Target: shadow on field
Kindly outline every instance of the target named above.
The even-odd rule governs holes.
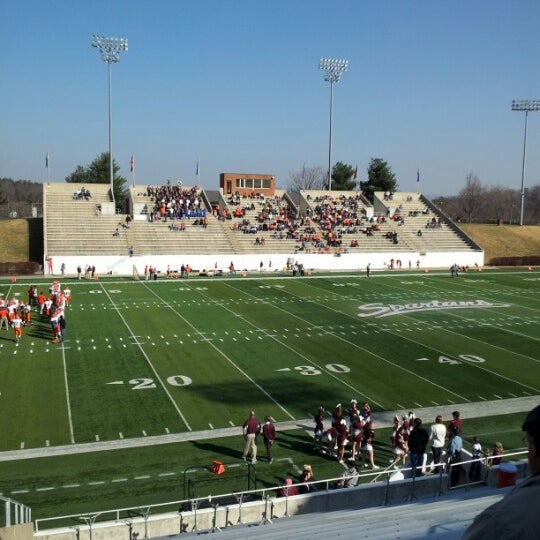
[[[222,445],[218,445],[211,442],[197,441],[192,442],[193,447],[201,451],[208,452],[217,456],[227,456],[232,458],[242,460],[243,442],[241,436],[238,436],[238,449],[228,448]]]
[[[254,408],[261,422],[266,415],[271,415],[277,422],[290,421],[291,417],[300,418],[310,417],[315,414],[318,405],[322,405],[330,413],[338,403],[342,403],[345,409],[352,398],[357,399],[360,404],[368,400],[363,395],[350,393],[347,389],[340,390],[334,379],[330,380],[327,376],[313,377],[306,381],[307,377],[300,375],[296,376],[292,375],[286,378],[277,374],[275,376],[259,377],[254,377],[255,382],[263,389],[269,392],[276,404],[273,408],[268,407],[266,394],[257,390],[252,384],[245,380],[229,381],[221,383],[203,384],[197,383],[196,388],[197,394],[206,400],[220,404],[228,405],[232,403],[239,406],[245,406],[247,412]],[[343,382],[350,384],[355,383],[343,375]],[[264,398],[264,408],[257,405]]]

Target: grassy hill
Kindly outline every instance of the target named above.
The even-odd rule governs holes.
[[[462,224],[461,228],[479,245],[484,249],[486,266],[494,257],[504,257],[536,255],[540,255],[540,226],[529,226],[505,225],[499,226],[491,224]],[[8,262],[15,262],[33,260],[40,263],[43,257],[42,249],[43,242],[42,219],[9,219],[0,221],[0,261]]]
[[[536,226],[530,226],[504,225],[500,226],[492,224],[462,224],[461,228],[467,234],[480,246],[484,249],[485,255],[485,264],[489,265],[492,259],[498,257],[520,257],[525,256],[540,255],[540,227]]]

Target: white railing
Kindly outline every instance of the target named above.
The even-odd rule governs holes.
[[[146,527],[148,518],[157,514],[175,512],[180,515],[184,512],[194,513],[196,518],[197,511],[204,508],[213,508],[215,512],[222,505],[238,504],[239,523],[242,523],[242,504],[256,500],[268,504],[277,498],[286,502],[292,497],[298,495],[330,493],[339,489],[340,491],[355,488],[338,488],[337,483],[344,478],[339,476],[334,478],[308,482],[309,490],[298,493],[307,485],[302,482],[292,484],[288,486],[282,485],[212,496],[196,497],[142,506],[119,508],[110,510],[89,512],[85,514],[74,514],[37,519],[35,523],[35,532],[58,527],[67,526],[67,523],[77,522],[90,528],[96,523],[111,522],[128,524],[133,518],[143,518]],[[358,487],[365,489],[385,483],[385,489],[382,505],[389,505],[393,495],[392,484],[398,481],[409,482],[409,487],[403,500],[412,501],[416,499],[416,484],[420,478],[427,476],[433,478],[438,476],[439,480],[435,494],[441,495],[452,489],[461,488],[469,489],[472,485],[485,483],[490,470],[489,462],[494,458],[484,458],[465,460],[455,464],[442,463],[438,465],[431,463],[426,466],[426,470],[433,467],[435,471],[421,476],[413,476],[413,469],[409,467],[395,468],[391,465],[386,468],[371,472],[361,472],[358,477]],[[460,466],[467,472],[471,464],[480,461],[482,468],[481,481],[471,482],[465,473],[465,480],[454,486],[450,485],[452,468]],[[519,451],[502,455],[506,463],[511,458],[523,458],[527,451]],[[403,482],[399,482],[401,497],[403,490]],[[285,512],[288,516],[287,505]]]
[[[26,523],[30,523],[32,519],[32,515],[31,508],[12,499],[0,496],[0,500],[4,503],[5,512],[4,515],[4,523],[6,527]]]

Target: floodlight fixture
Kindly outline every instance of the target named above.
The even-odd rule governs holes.
[[[102,61],[110,63],[117,63],[120,59],[120,52],[128,50],[128,38],[111,37],[94,34],[92,38],[92,46],[99,49]]]
[[[331,190],[332,143],[333,123],[333,85],[341,80],[341,75],[348,69],[348,60],[343,59],[321,58],[319,64],[319,69],[324,70],[325,71],[324,80],[330,83],[330,109],[329,132],[328,168],[328,190]]]
[[[112,141],[112,104],[111,81],[111,64],[120,62],[120,52],[128,50],[128,39],[124,38],[106,36],[94,34],[92,37],[92,47],[98,48],[102,60],[108,64],[108,107],[109,129],[109,158],[110,162],[109,166],[111,195],[114,205],[116,206],[114,195],[114,177],[113,164]]]
[[[536,100],[530,100],[523,99],[519,100],[512,100],[512,111],[526,111],[524,112],[533,111],[540,111],[540,99]]]
[[[525,112],[525,120],[524,137],[523,150],[522,165],[521,188],[520,226],[523,226],[524,222],[524,212],[525,190],[525,173],[526,157],[527,135],[528,112],[540,111],[540,99],[521,99],[512,101],[512,111],[516,111]]]

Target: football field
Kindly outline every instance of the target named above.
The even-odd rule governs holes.
[[[426,407],[540,395],[540,272],[523,270],[468,272],[452,279],[448,272],[386,272],[366,277],[363,273],[298,277],[262,274],[245,277],[215,277],[149,281],[110,279],[95,281],[61,280],[72,289],[72,303],[66,311],[66,342],[54,345],[49,322],[34,312],[32,325],[25,327],[19,344],[14,343],[12,330],[0,332],[0,391],[1,451],[118,440],[241,426],[251,408],[261,417],[271,415],[277,422],[309,418],[320,404],[329,410],[338,402],[346,403],[352,398],[370,403],[373,410],[416,410]],[[6,300],[14,296],[25,300],[30,281],[0,284],[0,292]],[[46,292],[51,279],[37,278],[37,288]]]

